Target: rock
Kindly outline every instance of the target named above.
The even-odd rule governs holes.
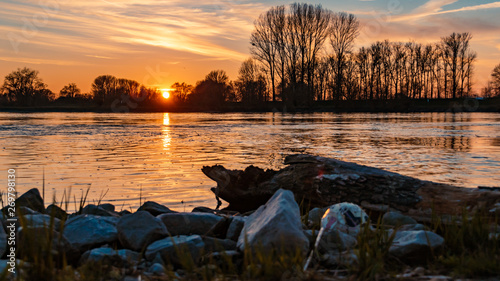
[[[410,217],[402,214],[398,212],[388,212],[383,215],[382,220],[382,224],[395,227],[403,225],[412,224],[417,224],[417,221]]]
[[[422,230],[426,230],[426,227],[424,225],[420,224],[405,224],[407,225],[402,225],[399,229],[398,227],[398,231],[407,231]]]
[[[325,212],[328,208],[320,208],[316,207],[316,208],[311,209],[308,214],[307,219],[308,224],[313,227],[315,226],[319,228],[320,224],[321,224],[321,220]]]
[[[28,207],[22,206],[16,209],[16,214],[17,216],[24,215],[29,215],[40,214],[40,213],[35,211]]]
[[[150,212],[153,216],[157,216],[166,213],[176,213],[165,206],[159,204],[155,202],[149,201],[147,202],[146,202],[136,211],[145,211]]]
[[[124,247],[137,251],[141,251],[150,244],[155,241],[164,238],[169,235],[167,229],[161,220],[155,217],[148,212],[144,211],[138,211],[138,212],[121,217],[117,224],[118,238],[120,242]]]
[[[7,250],[7,237],[8,237],[3,227],[4,226],[0,226],[0,257],[3,257]]]
[[[48,228],[50,225],[52,219],[52,223],[55,230],[60,230],[60,220],[57,218],[51,218],[51,216],[44,214],[35,214],[31,215],[27,215],[23,216],[21,220],[24,220],[22,224],[24,226],[30,227],[33,228]]]
[[[389,250],[389,253],[405,261],[426,261],[426,260],[434,250],[444,245],[444,239],[439,235],[429,231],[417,230],[419,231],[398,231],[395,236],[392,245]]]
[[[16,208],[25,207],[27,207],[35,211],[40,213],[44,213],[45,211],[44,201],[43,200],[38,189],[37,188],[33,188],[28,191],[15,200],[15,204],[16,202]]]
[[[208,262],[217,264],[219,266],[225,266],[227,267],[228,260],[232,260],[230,261],[234,264],[236,264],[238,259],[239,259],[243,256],[241,255],[243,254],[238,251],[233,250],[229,250],[229,251],[216,252],[208,254],[204,257],[204,260],[208,261]]]
[[[205,252],[213,252],[226,251],[235,250],[237,249],[235,241],[228,239],[219,239],[211,237],[202,237],[202,239],[205,245]]]
[[[165,238],[157,241],[148,246],[145,253],[146,260],[152,261],[158,253],[165,264],[171,264],[177,267],[181,267],[186,260],[191,260],[197,263],[200,258],[200,255],[203,250],[205,245],[202,239],[199,235],[194,235],[190,236],[177,236]]]
[[[59,263],[67,262],[71,263],[77,260],[79,256],[78,250],[74,248],[64,235],[57,231],[48,229],[47,227],[41,226],[36,227],[20,227],[17,236],[17,258],[29,261],[33,261],[33,257],[42,258],[53,258]],[[51,248],[48,248],[50,244]]]
[[[221,217],[222,219],[209,230],[205,235],[208,236],[221,239],[225,239],[227,235],[227,232],[231,223],[232,219],[228,217]]]
[[[101,248],[98,248],[87,251],[83,254],[80,260],[80,265],[89,262],[93,262],[101,264],[105,264],[114,266],[119,267],[127,267],[135,265],[140,262],[141,256],[139,253],[126,249],[115,250],[115,249],[105,247]]]
[[[118,214],[113,211],[109,211],[99,206],[93,205],[94,204],[89,204],[81,210],[81,214],[93,215],[97,216],[101,216],[118,217]]]
[[[210,208],[201,206],[202,207],[196,207],[190,212],[206,213],[212,213],[212,215],[216,211]]]
[[[158,216],[166,226],[172,236],[183,235],[204,235],[216,225],[223,218],[213,214],[205,213],[166,213]]]
[[[162,276],[166,274],[166,271],[163,265],[159,263],[154,263],[148,270],[148,272],[154,275],[158,276]]]
[[[101,204],[97,206],[100,207],[100,208],[110,212],[115,212],[115,206],[113,204],[105,203],[106,204]]]
[[[235,216],[233,216],[231,222],[227,231],[226,238],[232,240],[237,241],[242,230],[247,219],[247,217]]]
[[[119,212],[118,213],[119,216],[123,216],[129,214],[133,214],[129,211],[127,210],[123,210]]]
[[[288,190],[279,189],[266,204],[258,208],[246,221],[239,237],[237,245],[242,252],[248,247],[251,249],[258,249],[264,251],[273,250],[282,251],[280,250],[294,252],[298,250],[304,254],[306,253],[309,247],[309,242],[302,230],[302,226],[299,207],[295,200],[292,192]]]
[[[112,243],[117,241],[118,235],[116,226],[119,218],[109,217],[104,217],[89,215],[79,215],[69,219],[65,224],[64,234],[70,243],[81,252],[84,252],[89,249],[108,243]]]
[[[358,262],[358,260],[357,256],[353,250],[348,250],[350,251],[338,252],[333,252],[327,253],[322,256],[320,261],[322,265],[329,268],[334,267],[342,266],[343,267],[351,267]]]
[[[46,208],[45,213],[51,216],[53,216],[61,220],[66,220],[68,216],[67,212],[66,212],[61,208],[53,203]]]
[[[333,230],[323,234],[318,247],[321,252],[327,253],[333,251],[344,251],[349,249],[353,249],[357,243],[357,239],[352,236],[341,231]]]

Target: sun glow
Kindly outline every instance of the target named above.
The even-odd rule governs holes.
[[[163,88],[162,93],[163,98],[168,99],[170,98],[170,89],[164,89]]]

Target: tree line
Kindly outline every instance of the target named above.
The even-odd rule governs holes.
[[[193,85],[178,81],[171,86],[174,104],[194,109],[219,109],[230,103],[238,103],[257,108],[267,102],[280,103],[292,107],[308,107],[319,101],[413,99],[431,99],[456,98],[472,96],[474,65],[478,56],[470,47],[471,33],[453,33],[433,43],[379,41],[355,50],[355,41],[360,32],[360,22],[353,14],[337,13],[317,5],[295,3],[288,6],[284,5],[273,7],[256,19],[250,38],[251,57],[242,63],[236,80],[231,81],[224,70],[215,70],[208,73],[205,78]],[[85,102],[94,106],[120,108],[125,105],[133,109],[138,106],[156,106],[162,94],[158,89],[145,87],[136,81],[102,74],[93,81],[90,93],[83,94],[76,84],[71,83],[63,87],[56,102]],[[24,68],[8,74],[0,91],[0,102],[4,104],[34,106],[54,102],[56,96],[39,77],[38,71]],[[485,97],[500,96],[500,64],[493,69],[491,80],[481,93]]]

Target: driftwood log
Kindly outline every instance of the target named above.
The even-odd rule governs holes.
[[[297,201],[308,208],[323,207],[342,202],[351,202],[362,206],[374,216],[389,210],[396,210],[413,217],[420,221],[429,221],[433,213],[442,216],[460,216],[464,210],[471,212],[478,210],[484,210],[493,214],[500,211],[500,191],[460,187],[421,180],[380,169],[334,159],[307,155],[292,155],[285,158],[285,162],[288,166],[279,171],[265,170],[252,166],[247,167],[244,171],[240,170],[228,170],[219,165],[203,167],[202,172],[217,183],[217,187],[211,189],[219,201],[219,197],[229,203],[227,210],[242,212],[254,210],[264,203],[280,188],[287,189],[293,191]]]

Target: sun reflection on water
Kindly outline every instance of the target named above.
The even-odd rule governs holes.
[[[164,150],[170,150],[171,141],[170,128],[170,120],[169,113],[164,113],[163,117],[163,121],[162,136],[163,146]]]

